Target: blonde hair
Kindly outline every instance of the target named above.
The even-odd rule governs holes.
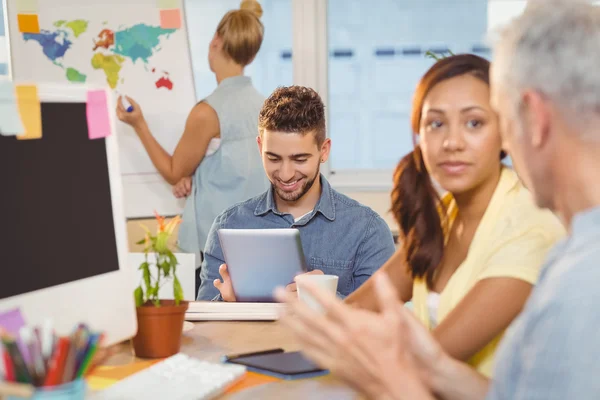
[[[216,32],[217,36],[223,41],[223,51],[235,62],[240,65],[245,66],[251,63],[261,47],[264,33],[264,27],[260,20],[263,12],[261,5],[255,0],[241,0],[240,9],[230,11],[223,17],[218,26]]]

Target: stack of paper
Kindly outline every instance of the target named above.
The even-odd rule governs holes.
[[[199,302],[190,302],[185,317],[187,321],[272,321],[278,319],[285,306],[284,304],[276,303],[247,303],[209,302],[201,301]]]

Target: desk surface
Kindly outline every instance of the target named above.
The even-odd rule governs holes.
[[[195,324],[193,329],[184,333],[181,352],[209,361],[219,361],[223,355],[234,353],[255,351],[278,347],[283,348],[287,351],[299,350],[297,344],[291,339],[286,331],[276,322],[200,322]],[[221,398],[238,400],[245,399],[308,399],[314,400],[325,399],[355,399],[362,398],[342,383],[330,376],[320,377],[321,378],[293,381],[284,381],[269,383],[226,396]],[[108,365],[122,365],[139,361],[134,357],[130,344],[121,344],[118,349],[117,353],[108,360]]]

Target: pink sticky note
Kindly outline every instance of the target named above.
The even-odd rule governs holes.
[[[181,13],[180,9],[161,9],[160,12],[160,27],[163,29],[181,29]]]
[[[88,135],[90,139],[96,139],[103,138],[110,136],[111,132],[109,115],[107,103],[106,90],[89,90],[87,93],[87,102],[86,111],[88,127]]]

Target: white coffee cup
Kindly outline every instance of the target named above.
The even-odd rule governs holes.
[[[299,299],[315,310],[321,312],[323,311],[322,307],[310,293],[303,289],[303,285],[307,282],[309,282],[334,296],[336,296],[339,277],[335,275],[301,275],[296,277],[297,290]]]

